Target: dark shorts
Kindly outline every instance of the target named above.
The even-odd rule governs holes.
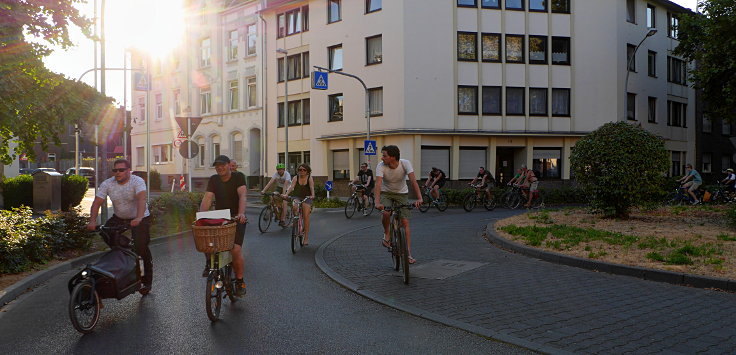
[[[235,235],[235,244],[239,245],[242,247],[244,240],[246,227],[247,223],[242,224],[238,222],[235,223],[237,223]]]
[[[279,194],[283,194],[284,191],[283,188],[284,187],[276,186],[275,191],[279,193]]]

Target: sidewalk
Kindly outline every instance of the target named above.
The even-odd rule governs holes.
[[[492,245],[482,237],[483,228],[479,226],[479,216],[505,217],[513,213],[502,210],[487,214],[465,214],[460,210],[449,209],[445,214],[430,213],[415,216],[412,225],[412,252],[419,262],[411,267],[412,278],[409,285],[404,285],[398,274],[393,270],[389,254],[379,244],[380,228],[376,226],[337,237],[321,246],[315,258],[319,267],[329,276],[347,288],[376,301],[404,311],[478,334],[547,353],[732,353],[736,346],[736,331],[732,325],[736,315],[736,294],[687,287],[592,271],[551,263],[502,250]]]

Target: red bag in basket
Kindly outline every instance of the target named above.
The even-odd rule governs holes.
[[[227,219],[219,219],[204,218],[197,220],[195,223],[196,226],[218,226],[223,225],[229,222],[229,220]]]

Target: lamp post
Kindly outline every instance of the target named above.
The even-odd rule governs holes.
[[[284,107],[283,111],[284,115],[285,137],[285,166],[288,172],[289,166],[288,134],[289,126],[288,109],[289,111],[288,104],[288,65],[287,61],[288,57],[288,51],[279,47],[276,52],[284,55],[284,64],[283,68],[284,84]]]
[[[636,53],[641,45],[647,38],[652,36],[657,33],[657,28],[650,28],[644,37],[635,48],[633,53],[629,59],[628,57],[626,68],[626,75],[624,89],[624,100],[623,121],[626,121],[628,118],[628,84],[631,64],[635,57]]]

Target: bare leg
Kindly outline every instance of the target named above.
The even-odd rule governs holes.
[[[304,238],[303,242],[305,245],[308,244],[308,237],[310,226],[310,220],[311,210],[310,206],[306,205],[304,205],[302,210],[304,221]]]
[[[402,218],[402,224],[405,230],[406,239],[407,245],[407,250],[410,258],[411,256],[412,258],[411,247],[411,237],[410,224],[408,219],[404,218],[403,220]]]
[[[389,239],[391,238],[387,239],[389,231],[390,214],[386,212],[383,212],[382,215],[382,224],[384,228],[384,239],[387,240],[391,240]]]
[[[231,253],[233,260],[232,262],[234,271],[235,271],[236,279],[242,279],[244,275],[244,258],[242,254],[242,245],[235,244],[233,248],[231,249]]]

